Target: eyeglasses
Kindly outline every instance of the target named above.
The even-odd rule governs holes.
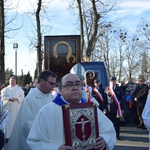
[[[139,80],[139,82],[144,82],[144,80]]]
[[[77,82],[73,83],[74,82],[70,82],[68,83],[67,83],[64,85],[61,86],[67,88],[67,89],[72,88],[75,86],[78,88],[82,88],[82,83],[81,82]]]
[[[56,83],[48,81],[49,80],[44,80],[47,82],[51,85],[54,86],[56,85]]]

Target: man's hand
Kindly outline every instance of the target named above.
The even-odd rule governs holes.
[[[137,98],[134,98],[134,101],[137,101]]]
[[[75,149],[70,146],[61,145],[58,149],[59,150],[73,150]]]
[[[94,148],[97,150],[104,150],[106,148],[106,144],[104,139],[102,138],[104,137],[99,137],[96,139],[96,143],[94,144]]]
[[[124,113],[125,115],[125,111],[123,110],[121,110],[123,115]]]
[[[103,112],[105,114],[107,114],[107,109],[104,109]]]
[[[12,98],[10,98],[9,101],[14,102],[14,99]]]
[[[9,101],[14,102],[14,101],[18,101],[18,99],[16,98],[10,98]]]

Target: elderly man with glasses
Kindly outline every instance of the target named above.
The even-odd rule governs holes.
[[[57,96],[53,101],[53,102],[48,104],[41,109],[37,115],[35,119],[27,139],[27,144],[28,142],[29,149],[44,150],[72,150],[76,149],[72,146],[70,146],[65,144],[64,127],[63,121],[62,106],[69,104],[85,103],[85,101],[82,97],[82,84],[78,76],[74,74],[67,74],[62,78],[60,86],[60,92]],[[115,130],[112,123],[111,122],[97,107],[98,124],[99,132],[99,137],[92,140],[95,140],[94,148],[98,150],[103,150],[107,149],[112,150],[115,144],[116,140],[116,135]]]

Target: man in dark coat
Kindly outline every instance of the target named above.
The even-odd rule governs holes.
[[[122,89],[116,84],[116,77],[111,77],[110,81],[110,85],[108,86],[106,90],[107,97],[108,98],[104,100],[104,106],[103,104],[104,109],[103,111],[113,123],[116,131],[116,137],[119,141],[120,139],[120,119],[122,116],[122,112],[123,114],[125,110],[126,111],[125,99],[124,98]]]
[[[134,101],[135,101],[137,116],[138,116],[139,124],[137,127],[137,128],[141,128],[145,129],[144,123],[142,118],[142,114],[146,101],[148,93],[148,91],[149,89],[147,84],[145,84],[145,79],[142,77],[139,78],[139,83],[136,88],[133,94]]]

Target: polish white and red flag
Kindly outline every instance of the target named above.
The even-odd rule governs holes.
[[[118,100],[111,86],[108,86],[108,89],[110,93],[112,98],[117,106],[117,116],[115,117],[120,118],[122,117],[122,113],[119,101]]]
[[[101,102],[103,102],[103,98],[101,94],[98,90],[97,88],[93,88],[93,91]]]

